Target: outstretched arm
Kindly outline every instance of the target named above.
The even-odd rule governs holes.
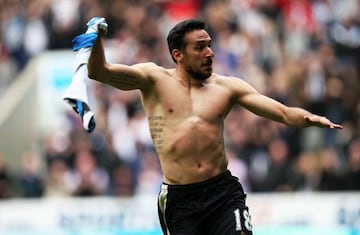
[[[276,121],[283,123],[289,126],[298,127],[303,127],[316,126],[324,128],[331,128],[342,129],[342,126],[334,123],[325,117],[313,114],[306,110],[298,107],[289,107],[271,98],[258,93],[255,89],[245,82],[237,78],[232,85],[233,88],[236,92],[237,102],[250,111],[260,116]]]
[[[102,37],[105,33],[105,31],[99,28],[99,35],[96,40],[91,53],[88,64],[88,74],[89,78],[93,79],[98,81],[115,87],[119,89],[124,90],[143,89],[151,82],[148,73],[150,69],[155,65],[151,63],[136,64],[131,66],[120,64],[112,64],[106,62]]]
[[[304,109],[297,107],[289,107],[282,104],[277,101],[265,96],[258,93],[252,93],[254,94],[249,94],[243,97],[242,101],[243,105],[256,114],[270,119],[276,121],[283,123],[289,126],[298,127],[303,127],[316,126],[326,128],[331,128],[342,129],[342,126],[334,123],[325,117],[314,114]]]

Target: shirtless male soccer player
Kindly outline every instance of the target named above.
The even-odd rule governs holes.
[[[342,128],[342,126],[331,122],[327,118],[310,113],[303,109],[295,107],[289,107],[259,93],[251,86],[240,78],[219,75],[213,72],[212,67],[214,53],[211,47],[211,38],[207,32],[205,22],[191,19],[179,23],[171,29],[167,39],[170,53],[176,65],[174,69],[167,69],[153,63],[141,63],[130,66],[121,64],[113,64],[106,62],[103,45],[101,36],[106,32],[99,29],[99,36],[96,40],[91,53],[88,64],[88,74],[90,78],[122,90],[140,90],[143,107],[148,119],[153,142],[159,157],[163,175],[163,182],[158,200],[159,218],[164,234],[179,235],[219,235],[252,234],[252,227],[248,208],[245,203],[246,196],[237,178],[232,176],[227,169],[227,158],[225,153],[223,132],[224,128],[224,120],[233,106],[240,105],[260,116],[294,127],[302,127],[315,126],[327,128]]]

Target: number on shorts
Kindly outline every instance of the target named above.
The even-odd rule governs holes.
[[[251,217],[247,209],[243,209],[242,212],[243,213],[240,213],[240,209],[238,207],[234,212],[235,217],[236,231],[241,231],[243,230],[243,226],[246,228],[244,229],[250,231],[252,230]]]

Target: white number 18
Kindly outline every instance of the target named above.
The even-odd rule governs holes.
[[[244,225],[246,229],[246,230],[250,231],[252,230],[251,217],[248,211],[244,209],[242,212],[242,214],[240,214],[240,210],[239,208],[235,210],[234,211],[236,226],[236,231],[240,231],[242,230],[241,217],[242,216],[244,220]]]

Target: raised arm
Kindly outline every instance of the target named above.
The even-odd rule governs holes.
[[[88,74],[89,78],[90,78],[117,88],[123,90],[144,89],[151,81],[149,74],[149,72],[155,65],[152,63],[146,63],[136,64],[131,66],[120,64],[113,64],[106,62],[102,37],[105,33],[103,30],[99,29],[99,35],[96,40],[89,58],[88,67]]]
[[[283,123],[289,126],[296,127],[303,127],[316,126],[326,128],[331,128],[342,129],[342,126],[334,123],[325,117],[313,114],[306,110],[298,107],[289,107],[271,98],[261,94],[257,92],[254,88],[244,81],[240,79],[234,79],[232,83],[232,88],[235,92],[237,102],[250,111],[260,116],[279,122]]]

